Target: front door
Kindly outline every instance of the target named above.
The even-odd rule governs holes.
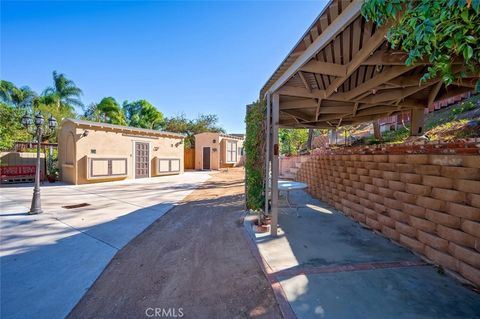
[[[203,150],[203,169],[206,170],[210,170],[210,147],[204,147]]]
[[[149,177],[149,144],[147,143],[136,142],[135,145],[135,178],[142,178]]]

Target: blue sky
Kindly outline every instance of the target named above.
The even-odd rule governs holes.
[[[28,85],[39,93],[51,83],[51,74],[53,70],[64,73],[85,92],[82,99],[85,104],[97,102],[106,96],[112,96],[120,102],[144,98],[148,100],[167,116],[184,113],[190,118],[202,113],[214,113],[219,115],[220,123],[231,133],[244,131],[244,119],[245,105],[256,99],[262,86],[325,5],[326,1],[246,1],[242,2],[224,1],[209,2],[113,1],[65,1],[45,2],[1,1],[1,79],[12,81],[19,86]]]

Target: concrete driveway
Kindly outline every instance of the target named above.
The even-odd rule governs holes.
[[[182,175],[160,177],[148,179],[75,186],[47,184],[42,189],[42,203],[45,214],[32,216],[25,214],[29,210],[32,191],[31,185],[13,186],[2,187],[0,193],[0,233],[1,239],[0,256],[1,278],[1,318],[62,318],[67,315],[97,278],[118,251],[153,222],[164,214],[190,193],[210,176],[208,172],[187,172]],[[61,206],[87,204],[85,207],[66,209]]]

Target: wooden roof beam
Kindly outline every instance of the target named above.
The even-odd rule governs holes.
[[[328,44],[353,21],[360,15],[361,8],[363,4],[363,0],[353,0],[342,12],[315,40],[296,60],[268,89],[269,94],[275,92],[281,88],[291,77],[315,55]]]
[[[333,63],[324,62],[320,62],[315,60],[312,60],[300,68],[301,71],[318,74],[333,75],[331,76],[341,77],[346,75],[347,69],[345,65]]]
[[[326,97],[328,97],[337,91],[338,87],[342,85],[361,65],[361,63],[365,61],[385,40],[385,36],[391,24],[387,23],[378,29],[372,37],[365,43],[360,51],[358,51],[347,66],[347,72],[345,76],[335,79],[325,91]]]
[[[305,77],[305,76],[302,71],[299,71],[298,74],[305,87],[310,94],[312,91],[312,89],[309,84]]]
[[[310,93],[306,88],[298,87],[286,86],[281,87],[277,92],[281,95],[300,97],[311,98],[323,98],[325,94],[325,92],[321,90],[316,89],[312,89]]]
[[[312,108],[316,108],[317,106],[317,102],[313,99],[306,99],[302,100],[282,101],[280,103],[280,108],[281,110],[290,109],[299,109]]]
[[[400,99],[407,97],[427,88],[437,82],[431,82],[420,86],[400,89],[393,89],[381,91],[380,93],[373,94],[361,100],[361,102],[369,103],[373,104],[388,101]],[[423,107],[427,107],[426,103]]]

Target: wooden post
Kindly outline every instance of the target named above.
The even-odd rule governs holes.
[[[412,109],[411,112],[411,121],[410,132],[410,136],[419,136],[423,135],[424,131],[424,110],[423,108],[419,108],[417,109]]]
[[[265,155],[266,153],[265,160],[265,182],[264,180],[265,186],[265,205],[264,214],[267,215],[269,214],[269,203],[270,173],[270,142],[271,136],[270,132],[271,122],[271,99],[270,95],[267,95],[266,100],[266,131],[265,136],[266,140]]]
[[[382,135],[380,129],[380,124],[378,119],[376,120],[374,120],[372,124],[373,124],[374,136],[375,139],[380,140],[382,139]]]
[[[272,212],[271,225],[271,237],[277,237],[277,231],[279,208],[278,180],[279,176],[279,142],[278,138],[279,120],[279,94],[273,94],[272,99],[272,147],[271,158],[272,162],[271,191]]]

